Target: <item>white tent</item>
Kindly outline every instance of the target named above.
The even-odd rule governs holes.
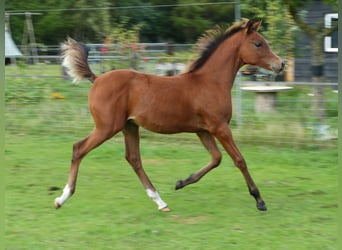
[[[21,57],[22,55],[22,54],[17,47],[12,38],[10,34],[6,28],[5,33],[5,56],[6,58],[10,58]]]

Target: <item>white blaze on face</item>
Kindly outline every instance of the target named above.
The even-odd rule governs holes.
[[[166,207],[167,207],[167,205],[160,197],[157,191],[153,191],[150,189],[146,189],[147,195],[158,205],[158,209],[162,209]]]

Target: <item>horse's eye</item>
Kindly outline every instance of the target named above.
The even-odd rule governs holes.
[[[260,42],[256,42],[254,43],[256,47],[261,47],[262,45],[262,43]]]

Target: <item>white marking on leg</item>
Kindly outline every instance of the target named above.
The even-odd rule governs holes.
[[[153,191],[150,189],[146,189],[147,194],[158,206],[158,208],[159,210],[164,208],[168,206],[160,197],[157,191]]]
[[[55,199],[55,202],[59,204],[60,206],[71,196],[71,192],[68,184],[67,183],[63,190],[63,194],[59,197]]]

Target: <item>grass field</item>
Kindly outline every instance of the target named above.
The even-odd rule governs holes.
[[[211,158],[194,135],[185,134],[169,136],[152,134],[142,130],[141,150],[143,162],[146,170],[161,196],[173,210],[167,214],[159,212],[156,206],[147,196],[136,176],[124,158],[123,138],[120,134],[89,154],[81,164],[76,194],[59,210],[54,210],[53,203],[55,197],[60,195],[67,180],[71,155],[72,143],[86,136],[93,126],[87,106],[87,93],[89,88],[88,84],[72,85],[57,79],[6,79],[6,133],[5,138],[6,174],[5,241],[6,249],[159,249],[268,249],[272,250],[303,249],[337,249],[337,153],[336,140],[317,141],[306,126],[314,121],[306,100],[309,89],[304,87],[281,96],[286,100],[279,104],[277,113],[269,115],[257,115],[250,109],[244,110],[244,123],[240,129],[233,122],[232,127],[239,146],[249,165],[250,171],[256,182],[268,207],[267,213],[256,210],[254,199],[249,195],[241,173],[233,165],[229,157],[225,154],[220,167],[212,171],[199,182],[178,191],[174,190],[175,181],[185,178],[208,162]],[[337,96],[327,90],[328,117],[325,121],[337,130]],[[252,106],[254,100],[244,97],[244,108]]]
[[[6,136],[6,158],[7,166],[6,189],[6,249],[336,249],[337,229],[337,151],[332,149],[319,151],[278,148],[241,146],[253,176],[258,185],[268,206],[268,212],[261,212],[256,209],[254,200],[249,195],[241,174],[232,164],[228,157],[224,157],[222,165],[206,176],[198,183],[178,191],[173,190],[176,180],[186,177],[208,161],[209,157],[197,140],[176,141],[166,142],[164,136],[158,141],[142,140],[143,161],[147,171],[162,197],[173,210],[168,213],[161,213],[146,195],[137,178],[124,159],[122,140],[120,136],[108,142],[88,155],[81,166],[77,192],[60,210],[53,209],[53,201],[62,191],[50,191],[55,187],[63,188],[68,174],[72,139],[55,143],[53,137],[49,138]]]

